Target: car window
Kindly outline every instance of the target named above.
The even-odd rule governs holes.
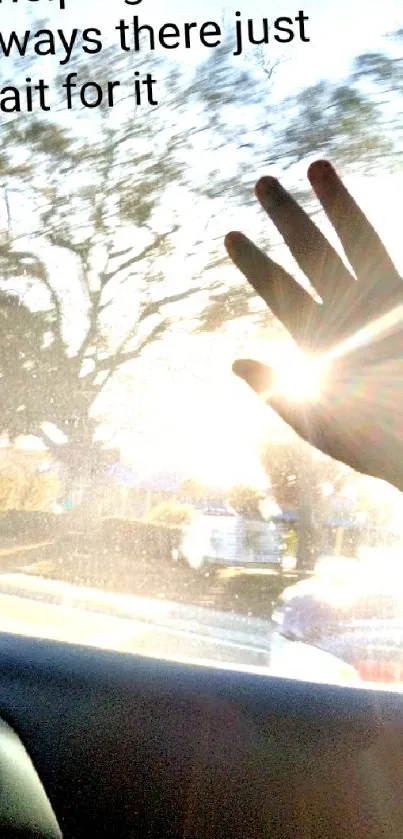
[[[231,261],[223,243],[227,232],[240,229],[310,292],[309,279],[295,263],[286,242],[255,198],[254,185],[263,174],[279,178],[341,254],[341,247],[306,178],[307,167],[317,158],[330,160],[378,231],[398,270],[403,271],[400,216],[403,92],[403,33],[401,5],[392,0],[379,4],[362,0],[308,0],[301,11],[279,3],[197,3],[119,0],[115,4],[62,0],[28,3],[3,0],[0,9],[0,262],[0,419],[0,630],[176,660],[255,669],[267,675],[400,690],[403,682],[402,494],[391,483],[364,474],[310,446],[231,372],[235,358],[255,358],[274,367],[287,398],[304,399],[313,393],[318,382],[304,367],[289,334]]]

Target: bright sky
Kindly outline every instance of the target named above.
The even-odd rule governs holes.
[[[114,4],[101,3],[97,0],[65,0],[67,8],[61,12],[52,11],[57,2],[52,2],[51,24],[67,26],[97,26],[116,37],[114,27],[120,18],[130,21],[132,15],[138,15],[141,24],[148,23],[160,26],[168,22],[195,21],[199,23],[210,20],[220,23],[225,19],[228,25],[232,27],[236,11],[241,11],[243,19],[252,18],[258,23],[263,18],[273,19],[280,16],[296,17],[301,7],[309,19],[305,27],[311,43],[279,45],[273,42],[269,48],[269,53],[276,57],[284,56],[290,59],[288,67],[283,70],[283,86],[293,92],[297,84],[301,86],[316,81],[319,76],[336,77],[345,72],[352,57],[367,49],[372,49],[379,45],[383,35],[402,26],[403,15],[400,0],[386,0],[381,4],[376,0],[308,0],[302,3],[285,0],[228,0],[224,3],[219,0],[203,0],[202,4],[192,0],[172,0],[168,3],[159,0],[143,0],[134,6],[127,5],[123,0],[115,0]],[[49,0],[40,0],[35,6],[35,14],[47,16]],[[186,60],[197,60],[198,51],[195,44],[194,49],[185,51]],[[1,15],[6,19],[7,7],[13,0],[3,0]],[[23,13],[24,2],[20,2],[19,13]],[[206,52],[201,46],[199,55]],[[13,5],[13,18],[16,13]]]
[[[269,359],[273,351],[252,335],[244,335],[242,324],[207,338],[181,338],[164,344],[164,360],[154,352],[154,363],[149,367],[141,362],[135,369],[136,382],[125,381],[116,396],[116,416],[128,416],[115,441],[121,446],[122,456],[149,470],[165,471],[177,468],[180,474],[216,481],[261,483],[262,477],[257,458],[257,442],[265,434],[274,432],[273,416],[230,374],[233,357],[245,353]],[[152,0],[143,0],[136,6],[125,5],[124,0],[106,3],[95,0],[66,0],[67,11],[55,12],[56,1],[38,0],[33,8],[37,17],[49,18],[51,29],[94,26],[110,34],[121,16],[130,21],[132,14],[138,14],[141,23],[162,24],[167,22],[221,20],[224,13],[227,23],[234,20],[234,11],[241,10],[243,18],[252,17],[258,22],[261,17],[296,16],[301,6],[309,19],[306,30],[311,40],[309,44],[270,45],[267,53],[270,59],[282,58],[275,86],[281,96],[297,92],[298,88],[324,77],[337,78],[346,72],[353,57],[364,50],[380,48],[383,34],[403,26],[401,0],[323,0],[307,0],[303,3],[251,0],[228,0],[224,7],[216,0],[204,0],[203,4],[181,0],[170,0],[169,4]],[[352,184],[356,195],[377,225],[397,262],[403,267],[400,222],[394,209],[402,193],[402,180],[395,175],[394,179],[379,179],[378,183],[357,180]],[[3,0],[0,9],[1,31],[24,28],[27,24],[24,14],[25,3],[12,4],[11,0]],[[253,236],[253,232],[244,213],[232,214],[228,211],[227,228],[240,227]],[[205,50],[176,52],[177,59],[194,63]]]
[[[400,0],[363,0],[307,0],[296,3],[284,0],[228,0],[224,4],[219,0],[203,0],[203,4],[184,0],[170,0],[169,4],[156,0],[142,0],[135,6],[128,5],[122,0],[111,3],[101,3],[97,0],[65,0],[67,9],[59,12],[56,0],[39,0],[33,5],[23,1],[3,0],[0,9],[1,31],[7,32],[12,28],[25,28],[28,24],[27,10],[38,19],[48,19],[53,29],[76,27],[97,27],[115,43],[119,37],[114,28],[122,17],[129,23],[133,15],[138,15],[141,25],[146,23],[156,26],[169,22],[195,21],[200,24],[211,19],[221,24],[225,20],[228,31],[232,32],[236,11],[241,11],[242,21],[252,17],[257,26],[263,17],[271,21],[280,16],[296,17],[301,7],[308,18],[305,31],[310,38],[310,43],[277,44],[273,41],[267,49],[269,57],[287,59],[280,69],[282,93],[295,92],[296,88],[315,82],[319,77],[338,77],[347,70],[352,57],[363,51],[379,47],[385,34],[402,26],[403,15]],[[197,45],[197,40],[191,50],[174,50],[176,58],[191,62],[206,54],[206,49]],[[168,52],[160,49],[160,53]]]

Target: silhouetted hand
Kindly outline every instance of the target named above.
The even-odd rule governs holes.
[[[225,239],[229,255],[259,295],[264,299],[275,316],[279,318],[304,353],[321,364],[321,385],[318,393],[311,399],[293,400],[282,391],[272,370],[257,361],[239,360],[234,363],[234,372],[243,379],[303,438],[322,451],[359,471],[388,481],[403,490],[403,283],[377,234],[328,162],[319,160],[309,167],[308,178],[339,238],[352,271],[351,273],[327,240],[302,209],[274,178],[264,176],[256,186],[257,197],[282,236],[289,249],[322,301],[318,302],[279,265],[274,262],[241,233],[231,232]]]

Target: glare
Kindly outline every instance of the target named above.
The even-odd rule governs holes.
[[[395,307],[385,314],[374,320],[348,338],[328,353],[326,358],[329,362],[344,356],[349,353],[371,343],[374,339],[391,330],[402,322],[403,314],[403,305],[400,304]]]
[[[305,355],[294,345],[280,343],[272,367],[274,375],[274,381],[270,391],[271,396],[275,394],[281,395],[292,401],[313,401],[320,398],[326,370],[332,362],[367,344],[372,342],[375,338],[392,329],[403,320],[403,306],[400,304],[387,313],[370,323],[346,340],[323,355]]]
[[[312,401],[319,398],[324,376],[326,362],[324,358],[304,355],[295,347],[281,349],[281,358],[276,358],[273,368],[275,378],[273,384],[272,393],[280,394],[293,401]]]
[[[239,435],[236,439],[228,434],[228,442],[221,438],[213,443],[209,442],[204,445],[200,445],[198,451],[194,453],[191,470],[192,476],[202,483],[217,489],[230,489],[233,485],[241,484],[259,490],[265,490],[268,486],[268,479],[258,457],[257,447],[253,440],[250,446]]]

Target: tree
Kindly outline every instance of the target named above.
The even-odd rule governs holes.
[[[260,504],[262,500],[262,493],[252,487],[240,484],[233,487],[228,496],[227,503],[237,514],[245,518],[252,518],[261,519],[262,515],[260,509]]]
[[[283,104],[283,122],[278,130],[273,152],[273,162],[277,161],[280,154],[285,167],[294,166],[301,161],[308,162],[313,156],[331,158],[343,174],[352,166],[355,173],[359,167],[366,171],[371,171],[376,166],[389,164],[394,155],[394,143],[379,120],[380,110],[377,101],[361,90],[357,83],[357,75],[354,74],[340,84],[324,80],[320,81],[287,100]]]
[[[312,449],[309,445],[290,433],[283,441],[268,441],[262,449],[262,463],[270,479],[273,496],[280,508],[293,511],[297,514],[298,546],[297,559],[299,567],[311,567],[318,546],[316,534],[319,525],[324,525],[332,513],[331,507],[333,499],[342,493],[348,482],[354,480],[355,474],[352,470]]]
[[[388,50],[373,52],[369,51],[357,57],[353,63],[352,76],[355,84],[365,91],[368,96],[377,103],[381,118],[383,129],[393,141],[394,149],[394,165],[400,167],[403,148],[403,133],[402,126],[403,104],[403,60],[401,56],[401,48],[403,40],[403,29],[399,29],[388,36]]]
[[[364,63],[344,83],[321,83],[276,107],[274,124],[266,71],[235,64],[225,49],[215,50],[191,75],[164,61],[158,67],[165,102],[153,111],[134,108],[129,86],[132,70],[129,58],[111,47],[90,62],[73,59],[68,68],[77,73],[77,85],[94,76],[104,88],[108,78],[120,76],[123,82],[117,111],[104,105],[87,115],[79,109],[70,111],[67,128],[59,101],[48,118],[19,114],[5,119],[0,140],[0,190],[5,205],[6,226],[0,242],[1,287],[16,292],[20,304],[7,307],[8,348],[2,370],[4,393],[3,431],[14,437],[20,433],[36,433],[55,456],[68,465],[71,482],[81,475],[83,483],[106,466],[105,443],[100,434],[104,411],[107,420],[115,375],[145,354],[152,344],[165,338],[181,320],[181,304],[194,298],[198,329],[216,330],[225,320],[252,313],[254,298],[234,271],[234,286],[228,289],[216,273],[224,260],[221,234],[206,234],[206,226],[220,215],[230,202],[241,204],[253,198],[252,184],[268,144],[274,150],[270,160],[292,166],[304,156],[328,152],[344,166],[360,157],[371,162],[393,156],[392,132],[385,134],[378,128],[382,105],[363,86]],[[181,263],[174,279],[167,279],[166,266],[171,255],[176,254]],[[70,282],[58,274],[62,266],[69,266]],[[28,69],[26,62],[14,70],[25,77]],[[201,295],[209,289],[209,300],[203,308]],[[272,319],[265,313],[264,319],[271,329]],[[21,206],[32,208],[21,215]]]
[[[6,350],[0,368],[6,386],[1,430],[13,439],[20,434],[36,434],[55,456],[67,465],[72,485],[84,481],[105,467],[104,443],[97,436],[102,417],[99,399],[107,394],[116,373],[139,357],[173,328],[173,309],[176,305],[176,322],[180,322],[180,304],[203,290],[199,277],[186,270],[174,280],[166,281],[165,262],[179,246],[183,261],[190,260],[201,243],[193,228],[185,246],[177,241],[184,215],[177,207],[199,205],[208,198],[210,214],[225,179],[206,159],[205,179],[200,182],[200,133],[208,132],[215,162],[225,153],[231,129],[233,143],[237,134],[225,111],[234,82],[238,81],[239,98],[254,105],[254,80],[248,83],[245,71],[228,70],[228,54],[218,51],[211,67],[199,68],[194,78],[185,80],[171,64],[160,65],[170,100],[165,108],[133,113],[132,101],[123,86],[119,121],[103,106],[89,121],[85,114],[72,112],[67,129],[59,117],[42,118],[18,116],[5,122],[0,148],[0,173],[2,194],[7,208],[7,224],[0,247],[1,286],[7,290],[2,309]],[[103,88],[112,71],[126,79],[131,68],[124,55],[105,50],[97,65],[90,63],[91,73]],[[58,276],[52,260],[71,266],[70,288]],[[89,78],[89,68],[83,60],[70,66],[77,74],[77,86]],[[13,211],[13,194],[32,211],[26,218]],[[195,98],[193,134],[188,129],[189,98]],[[203,255],[203,268],[208,267],[212,252]],[[212,99],[212,72],[218,74]],[[75,310],[72,320],[69,297],[73,299]]]
[[[209,490],[206,485],[194,479],[190,478],[182,481],[180,485],[180,496],[187,501],[194,503],[199,503],[208,499],[209,495]]]
[[[393,43],[401,50],[403,30],[397,30],[385,44],[385,50],[375,53],[365,53],[356,57],[346,78],[335,81],[323,79],[291,96],[273,104],[272,92],[276,93],[276,67],[262,68],[271,81],[264,98],[264,106],[258,117],[258,124],[242,141],[242,148],[247,148],[249,155],[244,166],[245,188],[241,194],[253,199],[253,182],[259,167],[255,134],[265,137],[267,150],[263,159],[265,167],[281,165],[293,194],[311,216],[318,214],[318,206],[306,184],[306,170],[313,159],[322,157],[330,159],[343,177],[351,173],[374,174],[393,171],[400,165],[403,148],[403,58],[393,53]],[[214,290],[200,317],[198,330],[209,331],[218,328],[227,320],[248,316],[254,323],[273,326],[269,313],[256,310],[254,293],[246,287],[238,287]],[[267,227],[256,224],[255,241],[267,251],[269,245],[278,241],[275,233],[271,242]],[[300,165],[303,161],[304,167],[302,178]]]

